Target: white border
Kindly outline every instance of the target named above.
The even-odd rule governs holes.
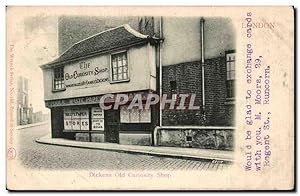
[[[138,5],[142,6],[151,5],[162,5],[166,6],[175,5],[189,6],[202,5],[202,6],[209,5],[209,6],[213,5],[217,6],[228,5],[272,5],[294,5],[297,9],[297,27],[299,27],[299,14],[300,0],[274,0],[270,1],[253,0],[249,1],[231,0],[228,1],[216,0],[205,1],[189,0],[182,1],[178,0],[167,0],[163,1],[159,0],[154,0],[141,2],[140,0],[128,0],[124,1],[118,0],[104,0],[100,1],[92,0],[63,0],[65,1],[57,0],[46,0],[42,1],[34,0],[2,0],[0,3],[1,7],[0,12],[0,28],[2,31],[0,38],[0,43],[7,43],[6,42],[6,21],[6,17],[5,13],[7,5],[55,5],[107,5]],[[2,128],[1,135],[3,140],[2,146],[2,153],[0,165],[2,169],[2,174],[6,174],[5,162],[6,146],[6,142],[3,141],[6,139],[6,90],[6,52],[6,44],[1,44],[0,51],[2,62],[2,66],[0,66],[0,72],[2,75],[0,84],[1,92],[0,101],[2,110],[1,111],[0,116]],[[8,193],[6,190],[6,179],[5,175],[1,175],[1,193]],[[297,50],[296,54],[299,59],[299,45],[297,41],[296,46]],[[297,84],[297,90],[299,93],[299,78]],[[297,76],[300,72],[299,66],[297,69]],[[152,192],[156,195],[161,195],[164,193],[158,193]],[[264,195],[264,193],[252,193],[258,195]],[[297,157],[299,157],[299,149],[297,149]],[[299,132],[297,135],[297,141],[299,141]],[[100,194],[107,194],[111,195],[113,193],[104,193],[104,192]],[[207,193],[210,195],[213,195],[217,193]],[[299,108],[299,103],[298,101],[297,111]],[[300,118],[298,114],[297,123]],[[299,188],[298,184],[299,180],[297,180],[297,187]],[[56,195],[63,195],[57,192]],[[79,193],[80,196],[86,193]],[[39,195],[42,193],[36,193]],[[289,194],[288,192],[283,194]],[[200,193],[203,194],[208,194],[206,193]],[[299,34],[297,31],[295,33]],[[299,168],[297,170],[299,173]],[[298,100],[299,102],[299,95]]]

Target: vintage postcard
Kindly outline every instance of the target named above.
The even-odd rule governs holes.
[[[86,7],[52,7],[8,6],[6,10],[6,63],[7,128],[6,132],[7,190],[239,190],[293,190],[295,185],[294,79],[294,7]]]

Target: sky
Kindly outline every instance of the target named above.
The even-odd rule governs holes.
[[[22,27],[17,30],[18,35],[15,41],[16,46],[18,53],[16,56],[16,64],[19,70],[17,74],[25,77],[29,79],[29,104],[32,104],[34,112],[41,111],[46,112],[50,111],[45,107],[44,102],[44,97],[43,80],[42,71],[39,66],[52,60],[57,58],[58,54],[57,23],[57,16],[46,16],[41,14],[37,16],[24,18],[23,20],[19,21],[17,26]]]

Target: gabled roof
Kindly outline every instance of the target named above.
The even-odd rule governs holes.
[[[104,52],[109,51],[114,49],[128,46],[133,44],[142,43],[146,43],[152,40],[157,40],[157,38],[149,37],[151,36],[141,34],[130,27],[130,26],[126,24],[121,26],[104,31],[89,37],[74,44],[56,59],[46,64],[39,66],[43,69],[44,68],[50,67],[64,63],[73,61],[81,58],[87,56]]]

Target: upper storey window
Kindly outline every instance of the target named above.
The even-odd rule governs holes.
[[[111,59],[112,81],[122,81],[127,80],[129,79],[128,72],[128,61],[127,52],[120,52],[122,53],[113,54],[111,55]]]
[[[234,98],[235,94],[235,61],[236,63],[235,57],[236,55],[234,51],[233,51],[226,53],[226,68],[227,72],[226,76],[226,82],[227,98]]]
[[[64,76],[64,67],[56,67],[58,68],[54,68],[54,72],[53,85],[53,90],[63,90],[65,89]]]

